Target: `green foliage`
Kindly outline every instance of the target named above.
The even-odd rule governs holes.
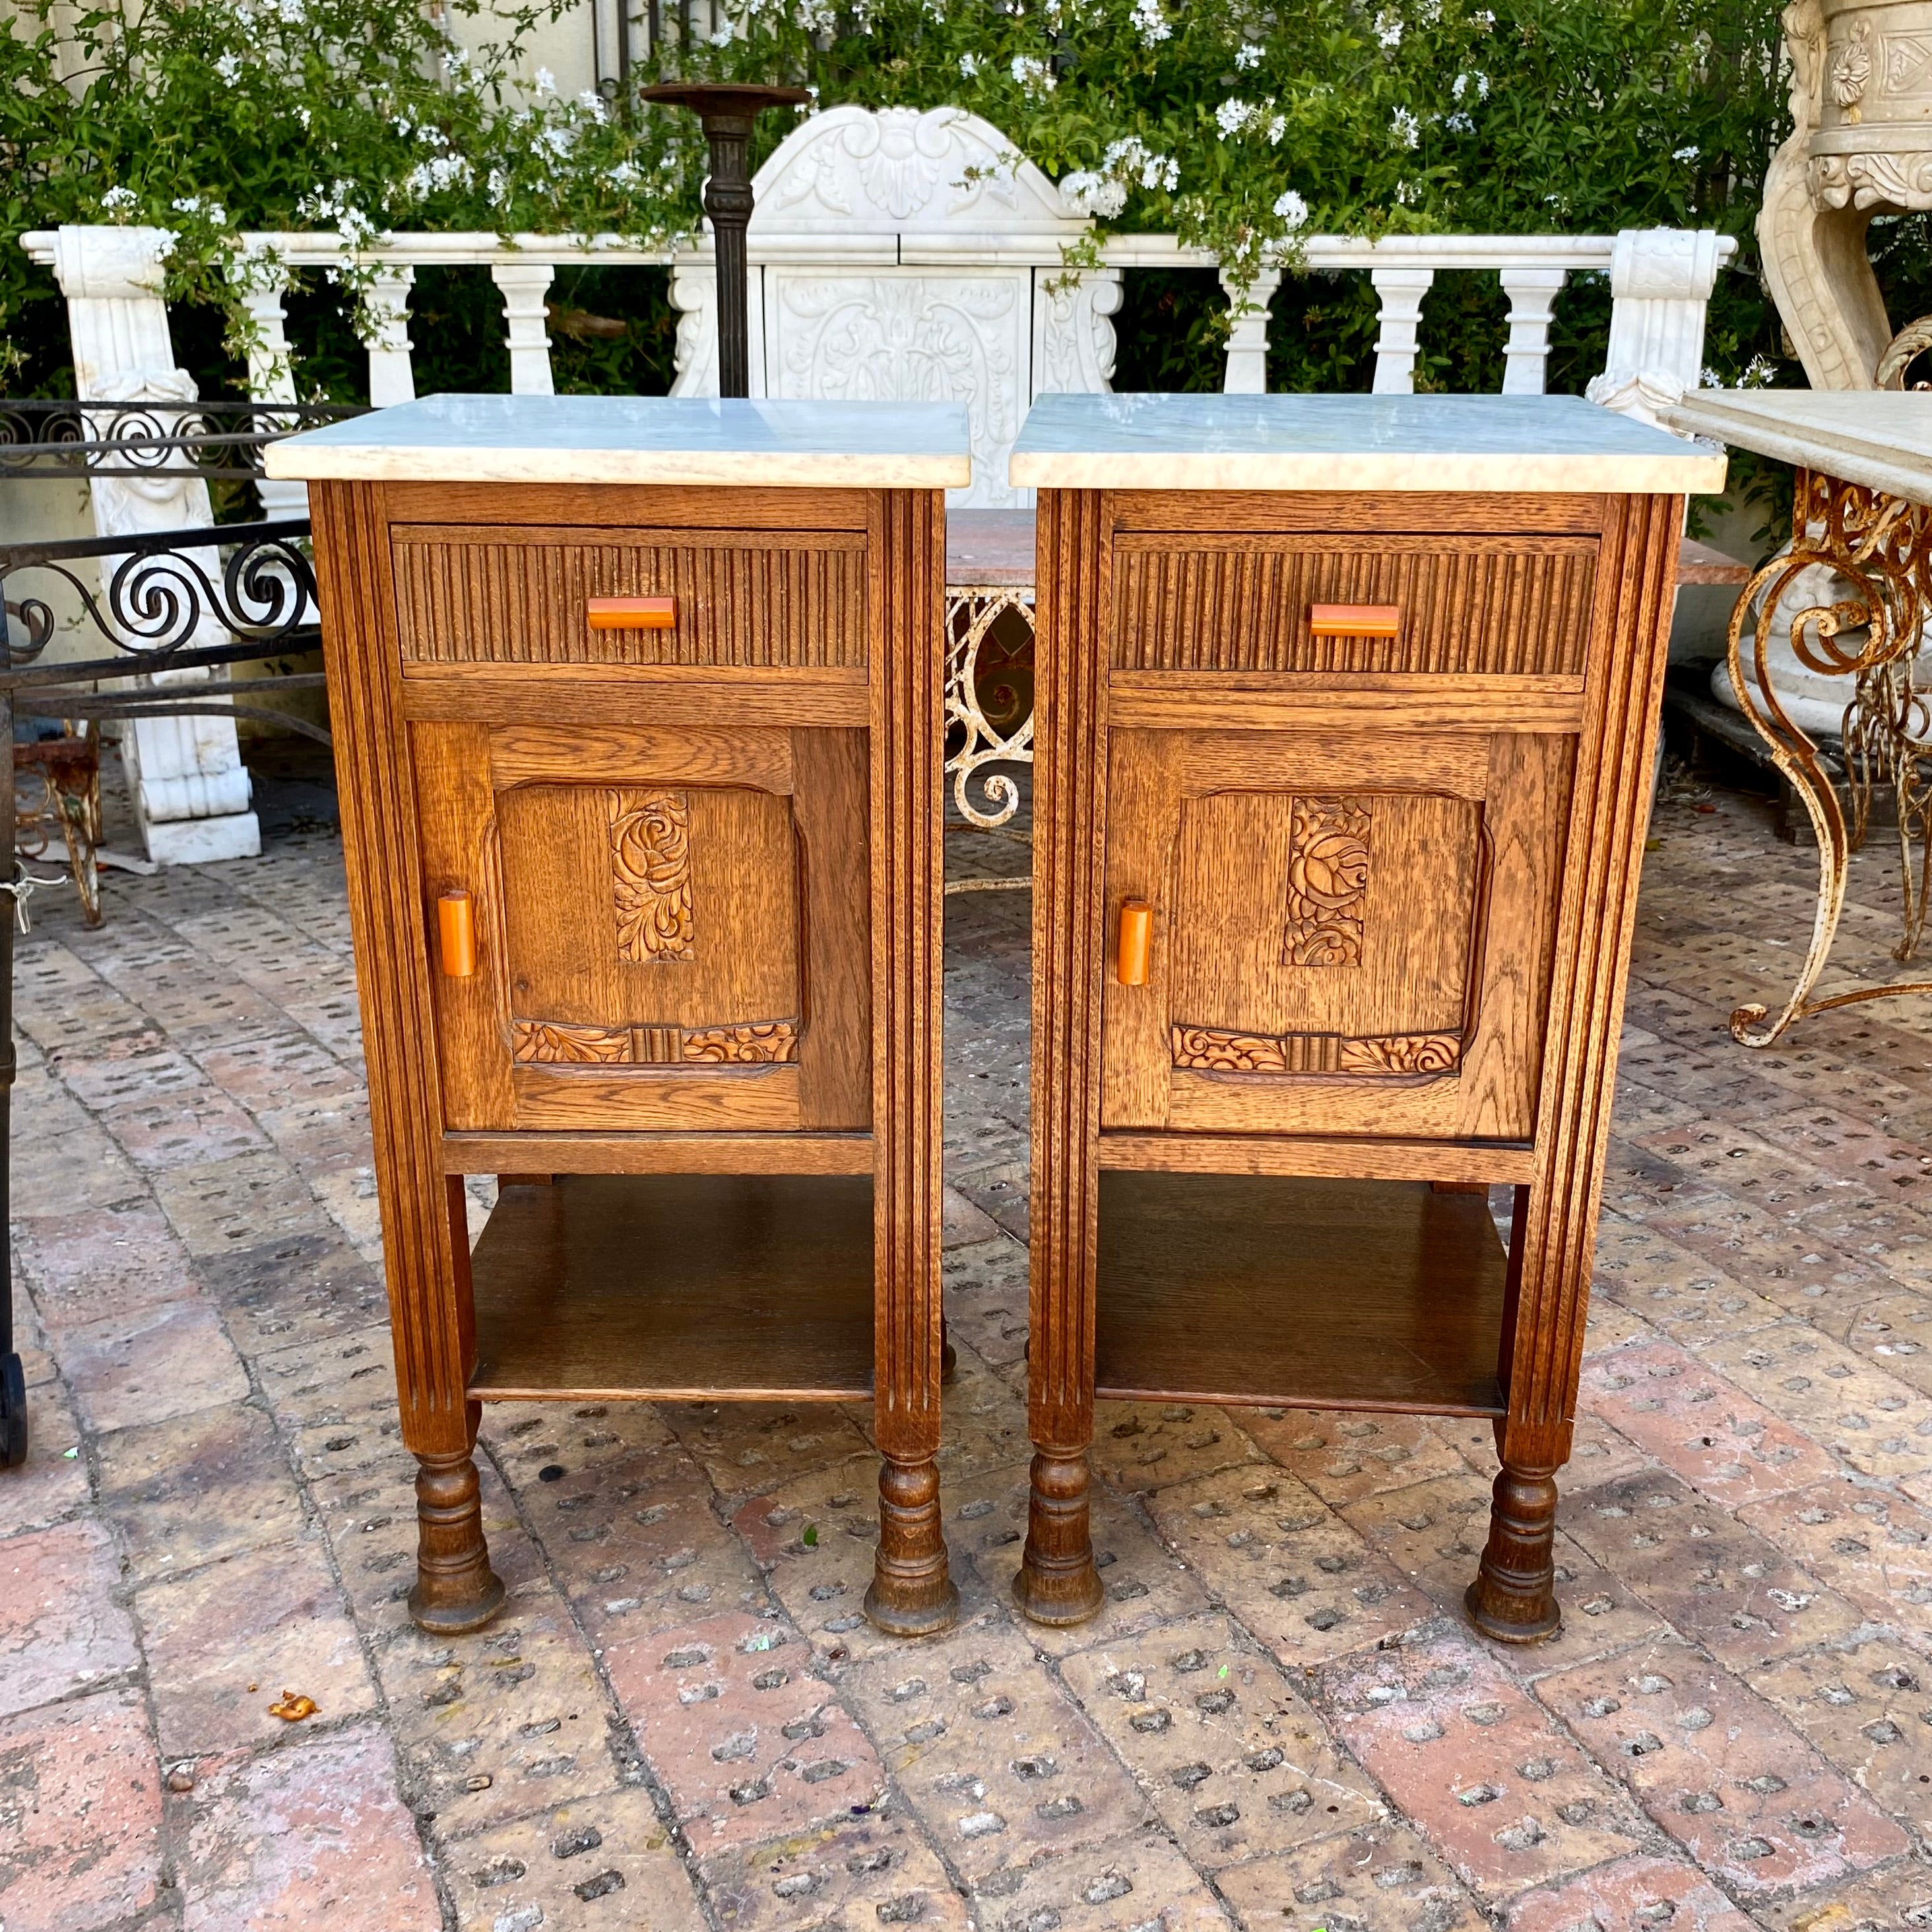
[[[722,41],[668,45],[641,74],[802,80],[824,104],[961,105],[985,116],[1112,228],[1170,231],[1215,250],[1240,278],[1311,232],[1610,231],[1651,223],[1720,228],[1741,243],[1712,308],[1709,361],[1724,380],[1798,380],[1756,274],[1752,228],[1766,164],[1785,126],[1775,0],[737,0],[736,33]],[[0,41],[0,334],[16,365],[8,386],[46,391],[62,380],[63,321],[50,278],[26,266],[15,238],[61,221],[142,220],[177,230],[170,291],[182,302],[225,304],[239,231],[336,226],[355,238],[397,227],[676,236],[694,226],[703,156],[692,118],[628,102],[520,92],[513,81],[541,8],[491,14],[502,38],[468,56],[415,0],[158,0],[68,9],[62,56],[52,26],[56,0],[17,0],[15,32]],[[560,388],[662,389],[668,382],[673,334],[661,272],[566,270],[554,293]],[[1274,299],[1270,384],[1295,389],[1366,387],[1376,323],[1366,277],[1290,274]],[[1226,316],[1212,276],[1132,275],[1120,321],[1120,386],[1214,386]],[[419,274],[413,325],[420,386],[502,386],[505,365],[496,292],[480,271]],[[1418,387],[1495,388],[1504,326],[1493,277],[1442,276],[1424,307]],[[290,314],[304,391],[353,397],[366,377],[342,308],[358,293],[352,271],[343,286],[299,290]],[[1610,303],[1602,281],[1574,278],[1556,313],[1550,386],[1576,390],[1600,366]],[[1881,274],[1902,314],[1928,306],[1922,222],[1874,231]],[[754,163],[796,124],[776,113],[763,120]]]

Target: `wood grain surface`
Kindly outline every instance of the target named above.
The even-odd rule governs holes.
[[[1102,1175],[1095,1380],[1102,1398],[1496,1415],[1504,1408],[1496,1367],[1504,1296],[1504,1253],[1482,1196],[1435,1192],[1426,1183],[1108,1172]]]
[[[1169,535],[1122,536],[1117,540],[1112,658],[1117,668],[1139,671],[1335,672],[1562,675],[1580,674],[1588,633],[1597,544],[1587,538],[1466,536],[1452,544],[1412,536],[1279,538],[1265,547],[1231,532],[1206,532],[1180,542]],[[1310,622],[1312,606],[1332,604],[1397,606],[1401,617],[1392,637],[1318,635]]]
[[[863,1178],[676,1176],[567,1177],[553,1186],[506,1189],[472,1257],[478,1327],[477,1366],[470,1392],[478,1400],[835,1400],[862,1398],[871,1390],[872,1289],[871,1183]]]
[[[866,538],[858,532],[713,532],[697,542],[688,530],[399,525],[392,531],[399,634],[405,661],[804,668],[863,664],[866,651]],[[667,628],[593,629],[587,616],[591,598],[658,596],[674,598],[676,621]]]

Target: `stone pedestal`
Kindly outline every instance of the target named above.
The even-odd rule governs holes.
[[[64,227],[56,236],[52,266],[68,304],[77,390],[84,401],[194,400],[192,379],[175,364],[161,283],[168,236],[164,230]],[[147,854],[158,862],[197,862],[257,855],[261,840],[233,722],[225,717],[143,718],[126,724],[122,746]],[[96,531],[103,536],[131,536],[213,523],[206,484],[192,478],[96,478],[89,482]],[[230,643],[228,630],[209,614],[182,644],[189,649]],[[159,558],[132,574],[136,600],[140,578],[151,574],[179,590],[194,579]],[[179,554],[211,580],[219,581],[219,557],[213,548]],[[158,672],[154,683],[206,682],[207,670]],[[104,593],[124,560],[111,556],[100,560]],[[122,633],[130,649],[140,648],[140,633],[130,626]]]

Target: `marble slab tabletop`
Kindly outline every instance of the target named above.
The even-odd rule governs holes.
[[[394,406],[272,443],[265,452],[265,472],[272,478],[372,482],[609,484],[937,489],[967,487],[972,480],[968,416],[963,404],[828,401],[763,399],[443,394]]]
[[[1675,428],[1910,500],[1932,503],[1932,392],[1754,390],[1695,390],[1660,413]]]
[[[1702,494],[1721,490],[1726,465],[1722,454],[1576,398],[1526,395],[1188,394],[1044,395],[1030,412],[1010,460],[1009,480],[1017,487],[1090,489],[1266,490]]]

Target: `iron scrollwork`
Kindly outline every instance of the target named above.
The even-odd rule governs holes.
[[[1932,508],[1815,472],[1800,470],[1796,480],[1790,547],[1754,573],[1732,611],[1727,638],[1729,675],[1739,704],[1804,806],[1817,836],[1820,879],[1809,950],[1790,998],[1772,1023],[1765,1004],[1742,1005],[1730,1018],[1732,1036],[1747,1047],[1768,1046],[1799,1018],[1870,998],[1932,992],[1932,982],[1893,982],[1813,999],[1812,991],[1828,960],[1843,908],[1850,856],[1867,836],[1875,790],[1886,787],[1895,802],[1904,896],[1903,928],[1892,956],[1906,962],[1918,951],[1932,898],[1932,796],[1922,764],[1932,749],[1932,710],[1915,678],[1915,659],[1932,600]],[[1798,608],[1788,617],[1788,641],[1799,664],[1811,673],[1852,680],[1843,724],[1846,798],[1842,800],[1815,743],[1786,713],[1773,686],[1768,654],[1782,598],[1805,568],[1826,566],[1850,588],[1850,596]]]
[[[1033,762],[1032,656],[1034,592],[1030,586],[975,586],[950,589],[947,596],[947,650],[944,703],[947,740],[945,769],[952,778],[955,804],[968,823],[981,830],[997,830],[1012,820],[1020,802],[1019,789],[1009,774],[987,767]]]
[[[363,413],[359,406],[140,399],[118,401],[0,399],[0,477],[192,477],[208,481],[257,479],[262,474],[262,452],[268,444],[293,433]]]

